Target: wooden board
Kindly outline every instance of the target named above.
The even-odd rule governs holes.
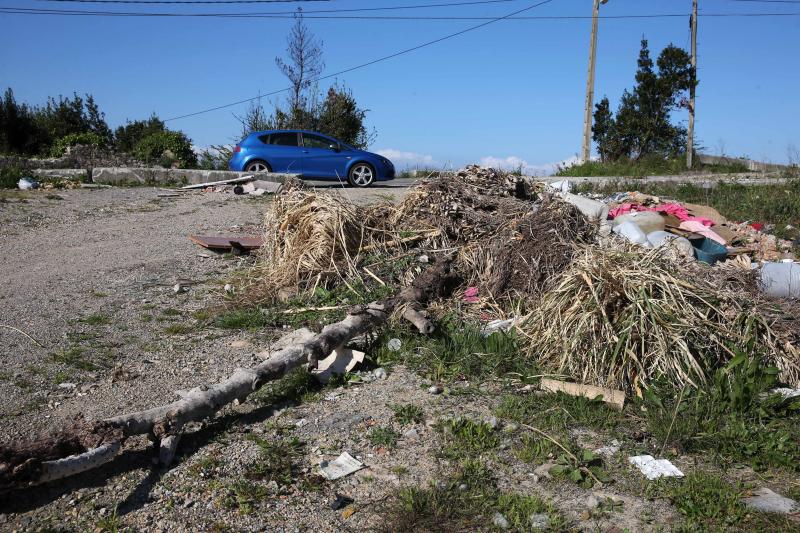
[[[256,236],[208,236],[190,235],[189,239],[193,242],[207,249],[220,250],[229,250],[235,247],[240,249],[251,250],[259,248],[263,245],[263,238]]]
[[[561,392],[573,396],[582,396],[592,400],[601,395],[603,400],[606,404],[614,407],[619,410],[623,409],[625,401],[625,395],[623,391],[581,384],[565,382],[546,378],[543,378],[540,383],[540,388],[545,391],[554,392]]]

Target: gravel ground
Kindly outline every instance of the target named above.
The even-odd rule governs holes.
[[[178,390],[221,380],[239,367],[253,366],[261,359],[255,354],[274,340],[274,332],[247,332],[197,328],[196,312],[218,303],[226,277],[253,259],[204,251],[185,238],[189,233],[256,233],[270,199],[201,192],[183,193],[178,198],[158,198],[166,191],[149,188],[115,188],[7,194],[0,198],[0,269],[4,277],[0,292],[0,323],[24,331],[42,346],[14,330],[1,328],[0,411],[2,441],[58,427],[78,415],[101,418],[173,401]],[[491,384],[462,383],[472,394],[429,394],[421,377],[395,366],[384,380],[365,370],[365,383],[323,390],[295,406],[255,401],[225,408],[215,420],[193,426],[182,439],[176,464],[167,470],[153,466],[154,452],[145,438],[129,440],[122,455],[102,469],[77,478],[0,497],[0,530],[113,530],[113,526],[145,531],[314,531],[370,530],[382,527],[387,495],[402,485],[425,485],[446,475],[449,463],[435,455],[439,443],[433,422],[462,415],[487,420],[496,399]],[[579,529],[640,531],[668,527],[677,516],[667,505],[620,493],[614,486],[601,493],[536,478],[530,466],[515,460],[505,445],[497,472],[504,490],[538,494],[555,504]],[[248,484],[247,467],[260,455],[258,439],[268,442],[295,437],[303,444],[295,463],[304,483],[256,485],[265,491],[254,504],[231,488]],[[320,482],[314,475],[320,461],[333,459],[346,450],[368,467],[337,482]],[[401,180],[382,188],[361,190],[326,187],[358,202],[403,198],[406,185]],[[608,496],[625,501],[622,510],[586,521],[587,498]],[[422,407],[425,421],[401,427],[392,421],[391,405],[406,403]],[[375,426],[391,426],[402,435],[396,448],[373,446],[367,436]],[[347,513],[329,506],[337,493],[354,500]],[[189,290],[176,295],[172,287],[183,279]],[[623,468],[622,454],[614,460]]]

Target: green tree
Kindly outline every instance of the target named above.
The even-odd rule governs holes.
[[[636,84],[632,91],[625,90],[615,115],[611,114],[608,98],[603,98],[595,107],[593,131],[593,138],[603,161],[612,161],[624,158],[636,160],[649,156],[672,157],[680,155],[685,149],[686,130],[682,125],[671,123],[671,113],[684,106],[685,94],[696,81],[689,54],[683,49],[670,45],[663,49],[655,65],[650,55],[647,40],[643,39],[637,63]]]
[[[167,131],[166,124],[153,113],[147,120],[127,121],[125,125],[119,127],[115,130],[114,137],[114,146],[118,151],[126,153],[132,153],[136,145],[144,138],[155,133]]]
[[[336,84],[328,89],[327,96],[322,105],[317,121],[317,130],[358,148],[366,148],[374,138],[374,132],[368,132],[365,125],[365,120],[368,110],[359,108],[350,90],[343,85]]]
[[[134,148],[133,153],[137,158],[148,164],[158,164],[165,167],[177,166],[181,168],[194,168],[197,164],[197,157],[192,147],[191,141],[183,132],[166,130],[150,134],[139,141]]]
[[[40,149],[38,144],[43,136],[38,130],[34,122],[32,110],[26,105],[17,103],[11,88],[7,88],[3,96],[0,96],[0,153],[15,154],[28,154],[37,153]]]

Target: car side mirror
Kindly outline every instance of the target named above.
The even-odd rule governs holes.
[[[329,149],[333,150],[335,152],[339,152],[340,150],[339,146],[335,144],[331,144],[330,146],[329,144]]]

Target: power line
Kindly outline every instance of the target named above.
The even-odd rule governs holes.
[[[313,83],[328,79],[391,59],[456,37],[533,9],[552,2],[554,0],[545,0],[510,13],[504,16],[498,17],[490,21],[481,23],[424,43],[394,53],[386,56],[339,71],[310,81]],[[239,105],[259,99],[263,97],[275,95],[292,89],[290,86],[279,90],[234,102],[209,108],[199,111],[165,119],[164,122],[169,122]]]
[[[83,13],[146,16],[250,16],[273,15],[289,15],[296,16],[299,11],[278,11],[247,13],[159,13],[137,12],[102,11],[63,10],[50,8],[24,8],[11,6],[2,9],[10,9],[37,12],[70,13],[85,14]],[[397,10],[435,8],[446,7],[461,7],[514,2],[519,0],[472,0],[467,1],[427,4],[423,4],[396,6],[389,6],[362,8],[326,9],[304,10],[302,15],[326,13],[367,12]],[[113,1],[111,0],[40,0],[38,1],[83,2],[88,2]],[[236,0],[219,0],[224,2],[236,3]],[[118,0],[121,4],[124,0]],[[186,4],[192,1],[187,0]],[[207,3],[214,3],[212,0]]]
[[[79,16],[138,17],[152,17],[181,18],[185,17],[202,18],[260,18],[291,19],[297,16],[296,12],[273,13],[269,12],[235,13],[168,13],[68,10],[9,7],[0,7],[0,13],[30,15]],[[311,12],[303,12],[303,18],[310,19],[337,20],[378,20],[417,21],[421,20],[440,21],[463,21],[534,20],[583,20],[593,18],[587,15],[566,15],[522,16],[505,17],[501,19],[489,16],[399,16],[369,15],[316,15]],[[727,18],[774,17],[793,17],[800,16],[800,12],[770,12],[766,13],[700,13],[698,17]],[[616,20],[623,19],[647,19],[688,17],[689,13],[669,13],[659,14],[600,15],[600,19]],[[365,10],[392,9],[403,9],[415,7],[432,7],[430,6],[406,6],[389,8],[365,8]],[[443,5],[463,5],[466,3],[456,3]],[[316,13],[327,12],[323,10]]]
[[[732,2],[749,3],[768,3],[789,4],[800,4],[800,0],[728,0]]]
[[[37,0],[43,2],[80,3],[122,4],[149,4],[153,5],[188,4],[251,4],[284,3],[326,2],[328,2],[332,0]]]

